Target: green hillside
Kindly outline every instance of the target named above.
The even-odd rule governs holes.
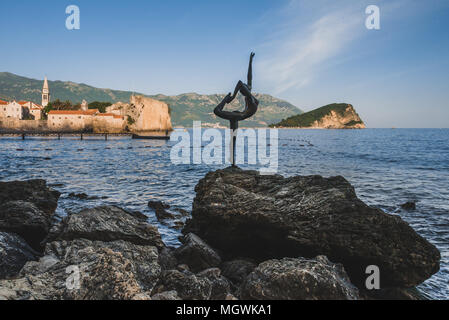
[[[351,127],[359,125],[364,125],[362,121],[352,106],[346,103],[334,103],[316,109],[308,112],[286,118],[278,123],[270,125],[273,127],[296,127],[305,128],[313,126],[315,122],[322,120],[325,116],[330,115],[333,110],[336,115],[344,121],[344,119],[350,118],[344,122],[341,123],[341,127]]]
[[[192,126],[192,121],[199,120],[205,123],[220,123],[227,126],[227,122],[216,118],[213,112],[214,107],[223,99],[224,94],[203,95],[194,93],[188,93],[175,96],[155,95],[146,95],[165,102],[170,105],[172,117],[172,121],[175,126],[183,126],[188,127]],[[81,102],[84,98],[87,102],[99,101],[115,103],[119,101],[124,102],[128,102],[132,92],[97,88],[84,84],[80,84],[71,82],[55,81],[49,81],[52,102],[57,99],[63,101],[70,100],[73,104]],[[266,126],[270,124],[279,122],[280,120],[303,112],[288,102],[263,94],[255,94],[260,102],[260,107],[256,115],[252,118],[241,123],[241,127],[248,126]],[[8,100],[12,99],[21,100],[30,100],[40,103],[43,80],[39,80],[27,78],[4,72],[0,72],[0,98]],[[234,101],[232,108],[243,108],[244,100],[240,95],[239,99]]]

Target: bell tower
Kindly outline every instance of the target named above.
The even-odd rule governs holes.
[[[45,107],[47,106],[50,101],[50,95],[48,83],[47,77],[45,77],[44,82],[44,83],[42,91],[42,106]]]

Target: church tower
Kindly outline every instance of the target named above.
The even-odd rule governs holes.
[[[48,84],[47,77],[45,77],[44,82],[43,88],[42,91],[42,106],[45,107],[47,106],[50,101],[50,95],[49,88]]]

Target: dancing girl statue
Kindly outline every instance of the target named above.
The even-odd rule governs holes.
[[[247,85],[241,81],[239,81],[236,86],[233,94],[228,93],[221,102],[214,110],[215,115],[219,117],[230,121],[231,137],[230,152],[231,150],[231,162],[233,167],[235,167],[235,150],[236,136],[238,128],[238,122],[249,118],[257,112],[259,101],[251,94],[252,86],[252,64],[255,53],[251,53],[250,57],[247,80]],[[233,101],[239,92],[245,97],[245,107],[243,111],[225,111],[223,110],[225,106]]]

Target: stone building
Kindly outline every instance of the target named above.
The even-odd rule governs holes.
[[[97,113],[93,118],[93,131],[96,133],[119,133],[124,131],[126,127],[125,117],[123,116],[111,113]]]
[[[24,109],[24,116],[27,115],[31,115],[34,120],[41,120],[43,115],[43,107],[40,105],[30,101],[20,101],[18,102]]]
[[[14,101],[7,103],[3,100],[0,104],[0,117],[8,118],[23,119],[23,117],[24,113],[23,108],[20,104],[15,101]]]
[[[84,110],[51,110],[48,114],[48,127],[53,130],[57,130],[61,131],[68,130],[66,131],[93,130],[93,119],[95,115],[99,113],[99,109],[90,109],[86,111]]]

